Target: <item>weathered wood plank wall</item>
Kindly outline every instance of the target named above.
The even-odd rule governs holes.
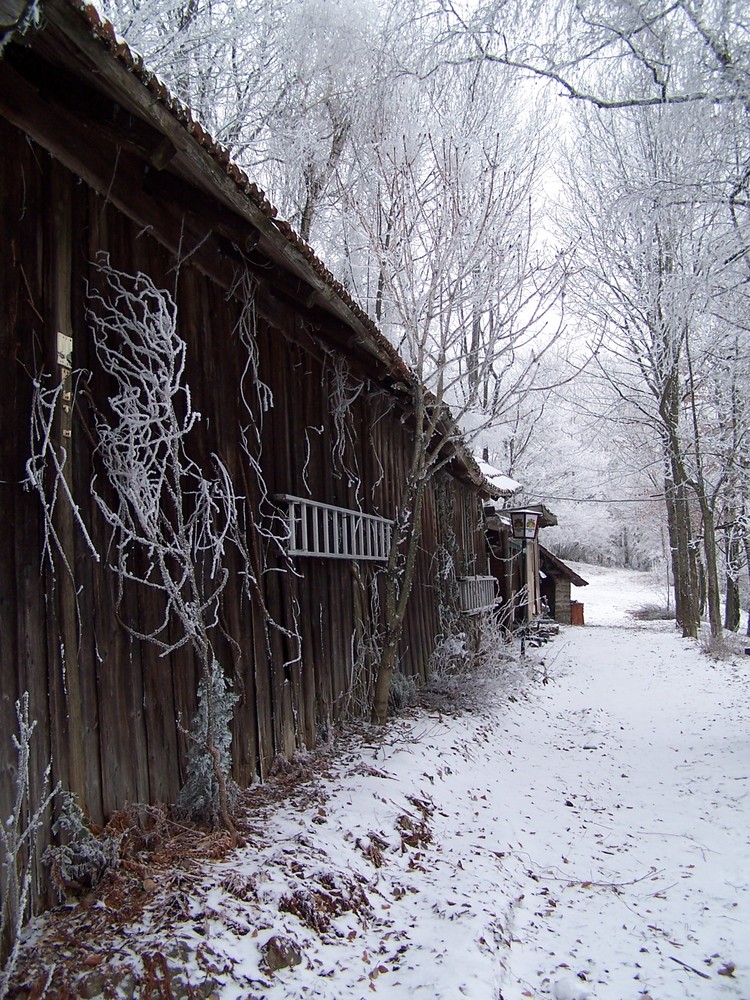
[[[409,455],[410,433],[392,396],[368,381],[368,373],[355,360],[332,352],[334,342],[317,317],[287,299],[257,271],[253,274],[259,377],[273,394],[273,407],[261,413],[237,327],[245,302],[188,260],[179,267],[170,249],[10,125],[0,120],[3,241],[0,250],[0,361],[6,374],[0,451],[4,528],[0,542],[1,732],[14,731],[13,702],[27,689],[39,724],[32,767],[38,777],[51,754],[54,778],[77,793],[93,820],[102,820],[129,801],[173,801],[184,777],[186,742],[176,719],[190,720],[195,710],[198,667],[185,647],[162,658],[154,644],[133,638],[126,626],[145,632],[156,627],[164,611],[158,596],[128,583],[119,601],[116,577],[107,567],[110,532],[90,495],[92,474],[102,489],[103,473],[95,451],[97,414],[107,414],[112,388],[97,359],[88,317],[87,287],[101,287],[101,278],[92,264],[103,250],[123,272],[146,272],[158,286],[175,292],[194,408],[204,416],[189,439],[190,456],[205,470],[215,452],[228,468],[250,519],[269,513],[268,495],[288,493],[388,516],[394,514]],[[232,563],[232,582],[223,595],[217,648],[239,696],[234,725],[234,772],[241,785],[267,774],[275,755],[314,745],[320,731],[348,707],[357,637],[378,625],[370,615],[379,585],[377,565],[300,557],[292,576],[278,547],[250,527],[247,536],[260,587],[250,600]],[[96,563],[69,510],[60,503],[54,521],[71,572],[55,552],[52,566],[43,557],[45,529],[41,502],[23,484],[30,451],[29,429],[34,378],[60,378],[55,355],[56,334],[67,330],[73,337],[73,409],[67,426],[58,418],[54,432],[58,446],[67,445],[69,485],[102,562]],[[415,586],[401,651],[401,670],[424,678],[437,627],[433,555],[437,542],[435,497],[428,494]],[[477,490],[456,480],[455,525],[464,572],[473,566],[479,531]],[[259,427],[261,484],[243,451],[241,427]],[[344,373],[348,365],[346,390],[352,404],[339,425],[331,403],[333,378]],[[13,776],[5,765],[0,776],[0,815],[7,815]],[[268,626],[266,611],[279,627]]]

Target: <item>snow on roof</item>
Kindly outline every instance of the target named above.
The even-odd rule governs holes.
[[[504,474],[491,465],[483,461],[478,461],[479,468],[486,479],[502,493],[511,494],[520,489],[522,485]]]

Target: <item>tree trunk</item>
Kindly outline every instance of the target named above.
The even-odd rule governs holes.
[[[425,486],[424,478],[410,477],[403,499],[392,544],[386,578],[385,597],[386,630],[384,644],[377,667],[371,721],[375,725],[384,725],[387,719],[389,694],[399,645],[403,631],[410,593],[413,583],[417,554],[421,532],[422,508]]]
[[[704,522],[704,547],[707,599],[711,635],[715,638],[720,639],[722,634],[721,606],[714,518],[713,513],[702,489],[699,496]]]
[[[740,623],[741,614],[739,584],[737,579],[727,572],[726,579],[726,593],[725,606],[724,627],[733,632],[738,632]]]
[[[724,611],[724,628],[737,633],[740,625],[741,613],[739,578],[742,556],[741,540],[733,527],[727,531],[725,555],[726,561],[726,591]]]
[[[689,498],[684,471],[677,456],[671,455],[669,459],[672,471],[671,481],[666,483],[666,492],[671,501],[667,503],[668,515],[674,520],[670,525],[670,538],[672,538],[673,570],[677,622],[681,625],[684,637],[697,637],[700,622],[698,574],[694,550],[691,543],[691,523],[689,507]]]
[[[673,374],[667,380],[658,406],[662,421],[661,436],[665,463],[667,471],[665,485],[670,541],[672,549],[676,613],[676,620],[682,628],[684,637],[697,638],[700,622],[697,567],[693,548],[689,500],[688,479],[683,463],[680,439],[678,431],[681,405],[679,386],[677,377]]]
[[[675,618],[677,623],[681,624],[684,611],[682,607],[682,594],[678,586],[679,562],[679,553],[677,535],[677,515],[672,480],[665,476],[664,492],[667,517],[667,526],[669,545],[669,560],[671,567],[675,604]]]

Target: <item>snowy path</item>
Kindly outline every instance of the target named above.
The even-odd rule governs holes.
[[[241,852],[230,868],[257,886],[254,941],[231,930],[230,920],[248,920],[247,905],[213,890],[211,947],[234,971],[221,1000],[312,997],[330,1000],[378,995],[394,1000],[520,1000],[525,997],[565,1000],[689,1000],[695,998],[750,1000],[750,842],[748,838],[750,695],[745,662],[713,665],[668,625],[570,628],[540,653],[550,680],[516,703],[488,696],[479,711],[453,718],[425,712],[394,722],[370,747],[354,746],[339,759],[321,787],[318,813],[289,806],[270,815],[265,849]],[[276,933],[299,944],[303,964],[268,976],[259,960],[264,941]],[[357,906],[353,886],[362,887],[368,905]],[[297,898],[292,914],[280,897]],[[336,886],[332,903],[324,887]]]
[[[526,662],[549,681],[530,686],[527,696],[508,701],[508,689],[519,670],[502,652],[484,687],[470,682],[479,707],[460,715],[420,710],[307,761],[252,798],[244,829],[247,846],[187,874],[155,868],[143,918],[111,934],[107,908],[73,910],[65,942],[79,941],[82,951],[65,953],[34,944],[42,968],[54,960],[82,973],[67,995],[98,996],[89,983],[108,963],[137,977],[158,954],[173,976],[170,995],[181,998],[207,992],[221,1000],[362,1000],[376,995],[389,1000],[584,1000],[750,1000],[750,657],[713,664],[669,625],[625,625],[634,594],[606,587],[608,581],[647,582],[636,575],[597,570],[599,588],[587,602],[587,628],[566,628],[553,644],[531,653]],[[283,968],[269,969],[268,958],[281,955]],[[597,626],[597,599],[609,618]],[[132,999],[133,990],[109,994]]]
[[[667,626],[568,630],[552,669],[555,679],[525,719],[527,756],[515,794],[526,796],[526,817],[514,833],[530,879],[524,900],[516,907],[505,1000],[545,994],[549,984],[566,977],[565,967],[585,974],[591,994],[601,1000],[625,1000],[648,994],[659,1000],[699,997],[750,997],[748,888],[750,884],[750,796],[750,716],[747,677],[726,664],[711,665]],[[731,962],[738,967],[734,978],[720,974]],[[700,971],[690,972],[674,958]]]

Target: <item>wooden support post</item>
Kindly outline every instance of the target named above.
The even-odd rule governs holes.
[[[55,424],[55,445],[58,455],[65,456],[62,474],[70,494],[74,495],[74,449],[72,369],[73,335],[71,307],[73,242],[70,179],[62,168],[54,167],[50,177],[50,200],[52,208],[50,255],[52,333],[55,339],[56,373],[63,384]],[[55,603],[59,631],[61,667],[63,672],[61,710],[63,731],[58,736],[66,745],[68,769],[63,778],[69,790],[79,796],[82,806],[86,801],[86,793],[82,701],[79,665],[79,641],[76,598],[75,525],[72,509],[59,492],[52,520],[62,549],[56,570]]]

